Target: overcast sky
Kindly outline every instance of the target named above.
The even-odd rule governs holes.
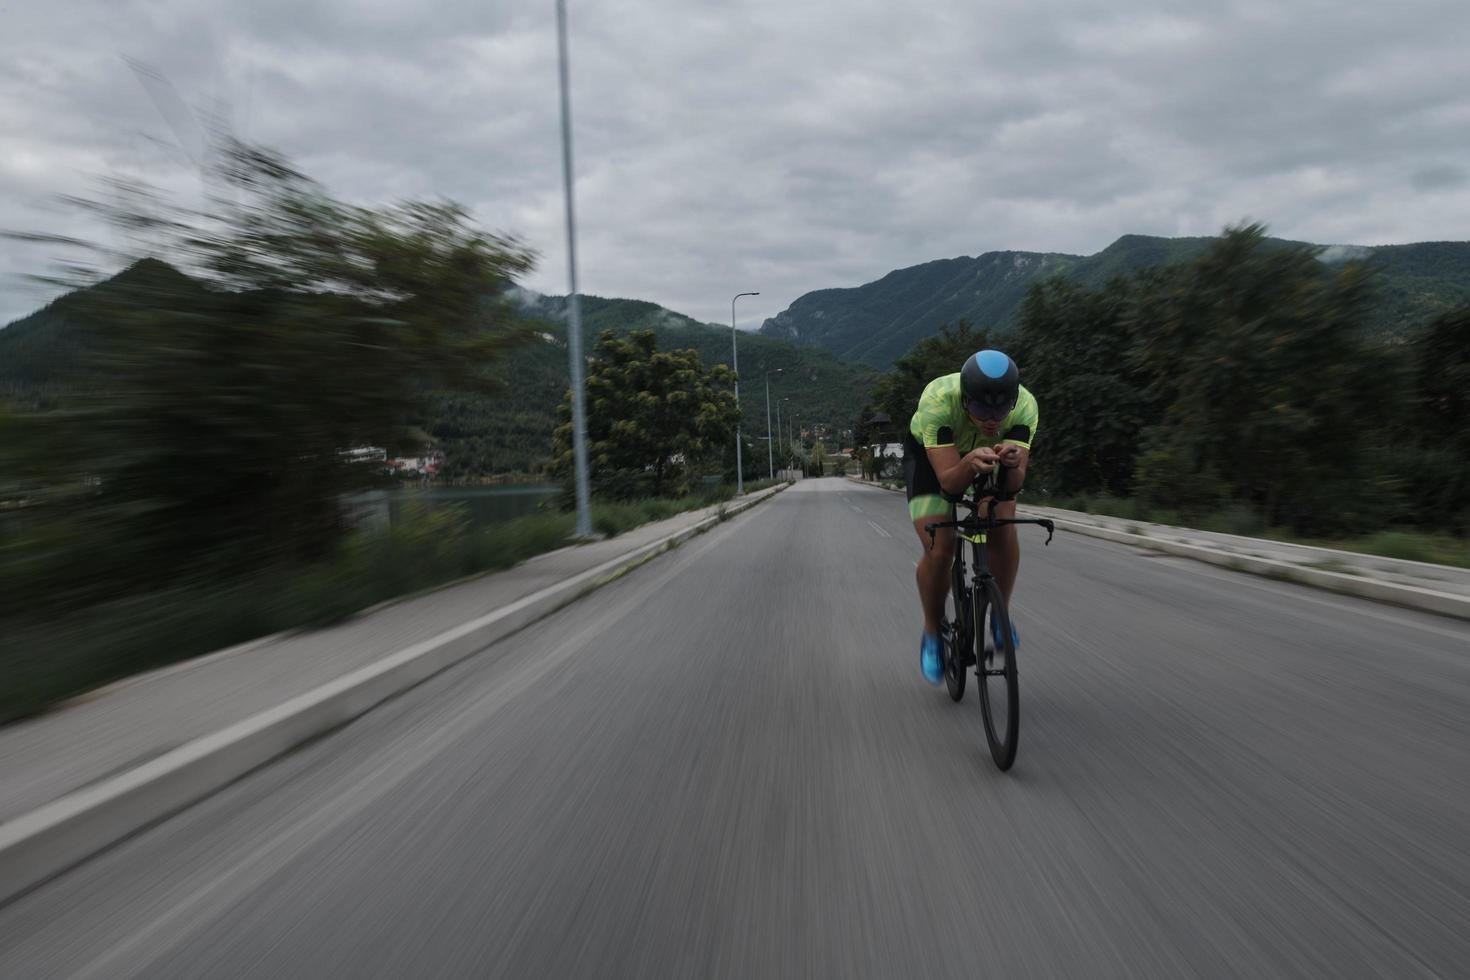
[[[1094,253],[1122,234],[1207,235],[1242,217],[1265,221],[1277,236],[1327,243],[1377,244],[1470,238],[1470,4],[1462,0],[1273,0],[1199,3],[937,0],[912,5],[883,0],[570,0],[581,284],[585,293],[646,298],[701,319],[727,322],[731,294],[760,289],[762,296],[741,301],[741,327],[753,327],[810,289],[857,285],[919,261],[1003,249]],[[102,173],[150,177],[187,195],[199,190],[174,130],[124,58],[156,66],[192,108],[226,105],[238,135],[280,149],[335,194],[365,204],[436,195],[467,202],[485,225],[517,234],[542,254],[529,288],[566,292],[553,0],[0,0],[0,227],[86,231],[52,202]],[[0,323],[45,299],[15,277],[43,266],[44,254],[0,242]]]

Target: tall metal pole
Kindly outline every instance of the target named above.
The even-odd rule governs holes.
[[[568,345],[572,395],[572,418],[577,515],[575,532],[578,537],[589,538],[592,534],[586,439],[584,393],[584,371],[577,275],[575,217],[573,187],[572,141],[570,115],[568,34],[565,0],[556,0],[558,34],[561,119],[569,277],[570,285],[569,302]]]
[[[766,466],[767,474],[766,479],[776,479],[776,452],[770,444],[770,372],[766,372]]]
[[[783,430],[780,416],[781,404],[784,399],[778,399],[776,405],[776,417],[777,421],[776,428],[777,439],[779,445]]]
[[[735,384],[734,389],[737,411],[739,410],[739,389],[738,348],[736,337],[735,302],[742,296],[757,296],[760,292],[742,292],[732,297],[732,365],[735,375]],[[737,450],[737,495],[744,493],[743,486],[743,467],[740,418],[737,416],[736,446]]]

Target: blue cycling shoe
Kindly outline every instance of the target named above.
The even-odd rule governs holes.
[[[940,638],[936,635],[923,633],[921,638],[920,661],[921,670],[926,680],[932,685],[939,685],[943,678],[943,671]]]
[[[992,642],[997,649],[1002,646],[1001,634],[997,620],[993,618],[991,620]],[[1013,649],[1019,649],[1020,643],[1018,631],[1013,619],[1010,624]]]
[[[1003,648],[1000,632],[996,621],[991,618],[991,630],[985,641],[984,648],[986,669],[997,669],[1000,665],[995,659],[994,655],[997,650]],[[1018,649],[1020,645],[1018,630],[1012,620],[1011,631],[1013,649]]]

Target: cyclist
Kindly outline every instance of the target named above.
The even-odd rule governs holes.
[[[916,572],[924,622],[919,662],[925,679],[936,686],[943,678],[939,633],[950,580],[955,544],[954,529],[939,529],[932,543],[924,524],[954,519],[955,506],[944,494],[957,496],[965,492],[978,475],[993,472],[998,464],[1004,466],[1005,493],[1021,487],[1038,421],[1038,406],[1032,394],[1019,384],[1019,369],[1009,355],[987,348],[966,359],[961,371],[934,379],[925,388],[904,439],[904,468],[910,518],[924,550]],[[988,534],[990,566],[1009,605],[1019,566],[1019,542],[1014,526],[1003,526]],[[1014,517],[1014,500],[996,504],[996,517]],[[1002,643],[998,635],[988,638],[987,647]],[[1012,615],[1012,642],[1020,643]]]

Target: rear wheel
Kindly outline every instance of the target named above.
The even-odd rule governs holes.
[[[1008,614],[1000,588],[992,578],[977,584],[974,593],[974,646],[978,659],[976,672],[980,683],[981,704],[987,740],[995,764],[1003,771],[1008,770],[1014,762],[1017,748],[1019,724],[1019,704],[1016,657]],[[986,658],[985,637],[992,636],[998,631],[1002,641],[990,657]]]

